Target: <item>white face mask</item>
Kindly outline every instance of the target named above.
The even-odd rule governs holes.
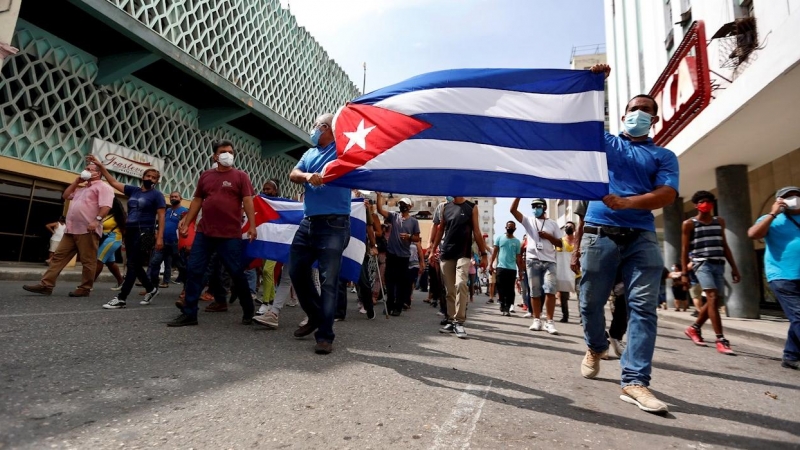
[[[219,164],[225,167],[230,167],[233,165],[234,159],[234,155],[231,153],[223,153],[218,156],[218,160]]]
[[[91,172],[88,170],[83,170],[80,175],[80,178],[83,180],[87,181],[91,179],[92,177],[92,172]]]
[[[793,210],[795,210],[800,209],[800,205],[798,199],[800,199],[800,197],[796,196],[790,196],[792,197],[785,198],[783,199],[785,204],[787,205],[788,209]]]

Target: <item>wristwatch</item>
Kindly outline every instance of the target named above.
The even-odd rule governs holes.
[[[103,219],[103,217],[98,215],[97,217],[96,215],[95,219],[98,221],[102,221]]]

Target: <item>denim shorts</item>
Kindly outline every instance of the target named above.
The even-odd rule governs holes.
[[[546,294],[554,294],[557,292],[556,263],[554,262],[542,261],[537,259],[535,260],[527,260],[526,263],[530,289],[530,293],[531,297],[536,298],[542,296],[542,290]]]
[[[716,289],[721,296],[725,291],[725,280],[724,276],[725,268],[725,264],[717,264],[706,261],[699,264],[695,264],[694,272],[703,290]]]

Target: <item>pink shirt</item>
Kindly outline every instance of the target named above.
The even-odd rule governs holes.
[[[66,233],[79,235],[88,233],[88,223],[95,221],[101,207],[111,207],[114,196],[113,189],[107,184],[99,180],[93,182],[89,187],[79,188],[70,196],[70,203],[66,218]],[[102,220],[100,220],[95,231],[99,236],[102,236]]]

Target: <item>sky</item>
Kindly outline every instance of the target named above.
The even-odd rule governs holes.
[[[605,42],[603,9],[602,0],[281,0],[282,6],[288,7],[297,19],[299,25],[305,27],[327,52],[345,71],[360,89],[363,81],[363,64],[366,63],[366,93],[426,72],[458,68],[569,68],[572,46],[600,44]],[[499,199],[495,209],[495,234],[503,233],[505,221],[513,219],[509,211],[511,199]],[[527,215],[530,201],[524,198],[520,210]]]

